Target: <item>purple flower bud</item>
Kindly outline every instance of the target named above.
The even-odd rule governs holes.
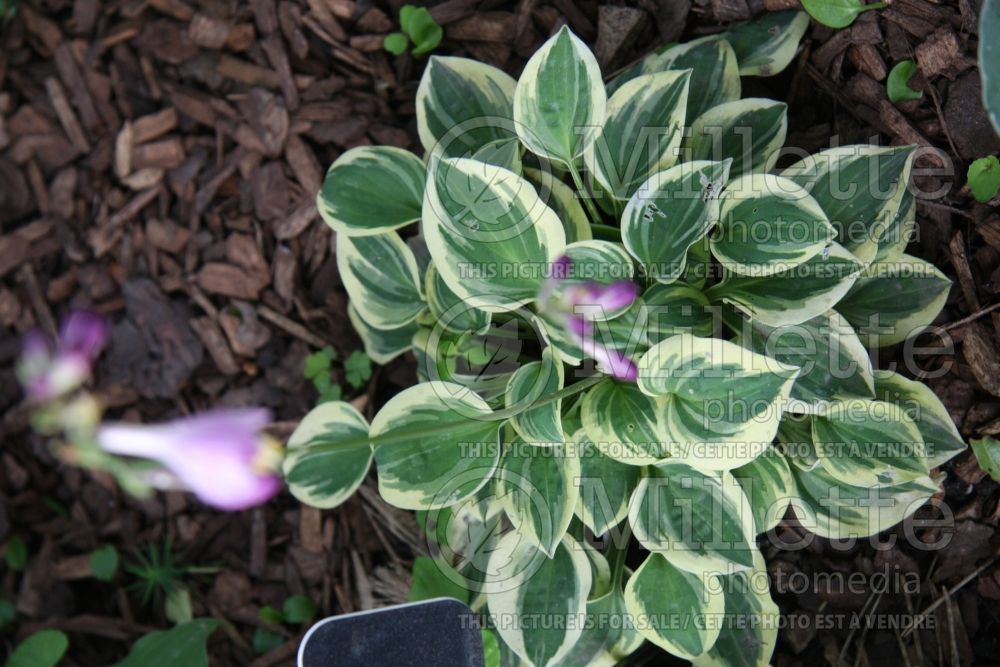
[[[631,281],[621,280],[605,286],[591,281],[583,285],[571,283],[567,286],[560,286],[561,281],[566,280],[572,272],[573,262],[569,256],[563,254],[553,263],[551,272],[544,282],[538,296],[539,309],[553,311],[563,316],[565,328],[587,356],[596,360],[608,372],[616,378],[628,381],[636,381],[638,373],[637,368],[633,361],[621,353],[610,350],[594,340],[591,322],[585,317],[584,306],[595,307],[602,311],[615,311],[631,305],[638,296],[637,285]],[[552,300],[557,291],[561,291],[561,299]]]
[[[566,279],[571,272],[573,263],[570,257],[566,255],[561,255],[551,266],[551,271],[542,284],[537,300],[541,304],[546,307],[549,301],[556,292],[560,282]]]
[[[606,369],[611,375],[617,379],[630,382],[637,381],[638,373],[638,369],[635,363],[629,358],[623,354],[609,349],[603,346],[595,344],[595,348],[592,352],[593,358]]]
[[[79,355],[91,361],[97,358],[106,341],[108,332],[108,326],[104,317],[92,311],[78,310],[70,313],[63,322],[59,334],[58,348],[61,354],[72,354]]]
[[[30,400],[40,402],[58,397],[79,387],[90,375],[92,363],[99,354],[107,338],[107,325],[104,318],[96,313],[81,310],[71,312],[64,321],[54,351],[51,339],[42,331],[34,330],[25,335],[20,359],[18,365],[18,376]]]
[[[217,409],[158,425],[113,424],[100,427],[97,434],[98,444],[108,453],[154,460],[162,465],[172,476],[176,484],[194,493],[204,503],[226,511],[242,510],[265,502],[276,494],[281,486],[281,479],[277,472],[280,461],[280,446],[261,432],[270,420],[269,411],[262,409]]]
[[[569,316],[567,319],[567,329],[574,337],[579,342],[581,342],[590,335],[591,328],[588,322],[583,317],[577,316]]]
[[[564,297],[573,310],[577,313],[593,309],[606,313],[624,308],[632,304],[638,296],[637,286],[632,281],[623,280],[607,285],[603,285],[593,282],[589,282],[583,285],[575,285],[568,288],[564,291]]]
[[[572,269],[573,263],[572,259],[567,255],[562,255],[553,263],[551,277],[552,279],[561,280],[565,279],[569,276]]]
[[[22,362],[31,364],[38,363],[45,363],[49,360],[52,353],[52,348],[51,339],[42,331],[38,329],[34,329],[26,333],[22,341]]]
[[[51,340],[43,331],[35,329],[28,332],[24,337],[22,343],[22,352],[17,364],[17,375],[29,398],[33,401],[39,401],[51,394],[49,376],[49,371],[52,365],[52,347]]]
[[[592,325],[580,316],[569,316],[566,322],[567,329],[581,348],[584,354],[595,360],[610,374],[617,379],[633,382],[637,380],[638,374],[638,369],[635,363],[628,357],[622,353],[610,349],[594,340],[592,333]]]

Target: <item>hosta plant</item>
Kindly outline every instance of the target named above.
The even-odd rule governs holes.
[[[983,84],[983,103],[997,132],[1000,133],[1000,90],[996,84],[1000,75],[1000,46],[998,46],[996,37],[1000,32],[1000,0],[985,0],[982,7],[980,18],[979,33],[982,37],[979,42],[978,56]]]
[[[592,52],[564,27],[527,62],[519,81],[488,65],[450,56],[431,58],[416,94],[417,126],[425,156],[390,147],[359,147],[342,154],[329,170],[317,206],[335,232],[339,270],[350,298],[349,315],[371,358],[382,364],[408,352],[417,360],[419,383],[393,396],[370,421],[347,402],[325,402],[309,414],[291,437],[283,471],[295,497],[320,509],[338,506],[361,484],[374,460],[382,498],[398,507],[418,511],[441,587],[433,589],[422,559],[419,589],[462,595],[498,637],[503,665],[613,664],[647,640],[671,653],[704,664],[768,664],[779,624],[757,540],[792,510],[807,529],[828,538],[872,535],[903,520],[938,489],[929,472],[964,446],[946,411],[925,385],[873,367],[868,350],[900,343],[931,324],[946,298],[950,283],[932,266],[903,252],[914,221],[915,201],[907,186],[913,155],[911,147],[844,146],[777,165],[786,132],[786,105],[766,99],[741,99],[741,75],[773,74],[788,65],[807,22],[803,13],[787,12],[659,51],[605,82]]]

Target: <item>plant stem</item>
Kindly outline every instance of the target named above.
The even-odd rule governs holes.
[[[624,526],[621,537],[621,545],[611,544],[615,550],[610,563],[611,571],[611,584],[612,590],[620,590],[621,582],[624,570],[625,562],[632,533],[628,518],[624,522]]]
[[[494,411],[489,419],[493,420],[501,420],[509,418],[531,409],[577,394],[593,386],[606,378],[600,375],[594,375],[586,378],[577,383],[541,398],[537,401],[527,406],[518,406],[503,410]]]
[[[574,163],[570,161],[568,168],[576,188],[579,192],[583,199],[590,215],[592,219],[591,223],[600,223],[602,219],[593,201],[584,185],[578,169]]]
[[[374,436],[367,435],[341,439],[334,442],[324,441],[304,444],[296,450],[307,450],[312,453],[329,452],[370,446],[394,444],[411,441],[417,438],[428,437],[455,430],[455,423],[451,421],[445,421],[418,428],[399,428]],[[490,422],[502,421],[526,411],[582,392],[603,380],[605,376],[597,375],[588,378],[541,398],[537,401],[525,406],[519,406],[482,415],[477,421]]]

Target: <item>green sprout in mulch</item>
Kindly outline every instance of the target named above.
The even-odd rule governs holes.
[[[418,57],[430,52],[439,45],[443,37],[443,29],[433,18],[427,8],[405,5],[400,10],[400,23],[401,31],[392,33],[386,36],[384,43],[385,50],[395,55],[402,55],[412,43],[411,55]]]

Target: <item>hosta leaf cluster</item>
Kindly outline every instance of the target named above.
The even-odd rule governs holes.
[[[741,97],[741,76],[776,74],[790,62],[808,20],[801,12],[782,12],[652,54],[606,82],[588,46],[563,27],[530,59],[518,81],[486,64],[459,58],[431,57],[416,95],[417,127],[425,157],[392,147],[355,147],[333,162],[317,200],[322,217],[336,232],[338,266],[351,301],[348,313],[371,358],[384,364],[409,351],[416,358],[420,383],[392,397],[370,422],[347,403],[322,403],[291,437],[285,472],[295,497],[316,507],[336,507],[359,486],[374,460],[383,499],[420,513],[440,576],[466,590],[473,607],[494,622],[505,664],[613,664],[646,640],[698,664],[768,664],[778,628],[757,539],[792,510],[807,528],[824,537],[871,536],[908,516],[938,488],[929,472],[965,447],[943,406],[923,384],[872,367],[869,350],[902,342],[931,324],[948,296],[949,282],[932,265],[903,253],[914,223],[915,201],[907,187],[913,156],[911,147],[846,146],[777,165],[786,134],[785,104]]]

